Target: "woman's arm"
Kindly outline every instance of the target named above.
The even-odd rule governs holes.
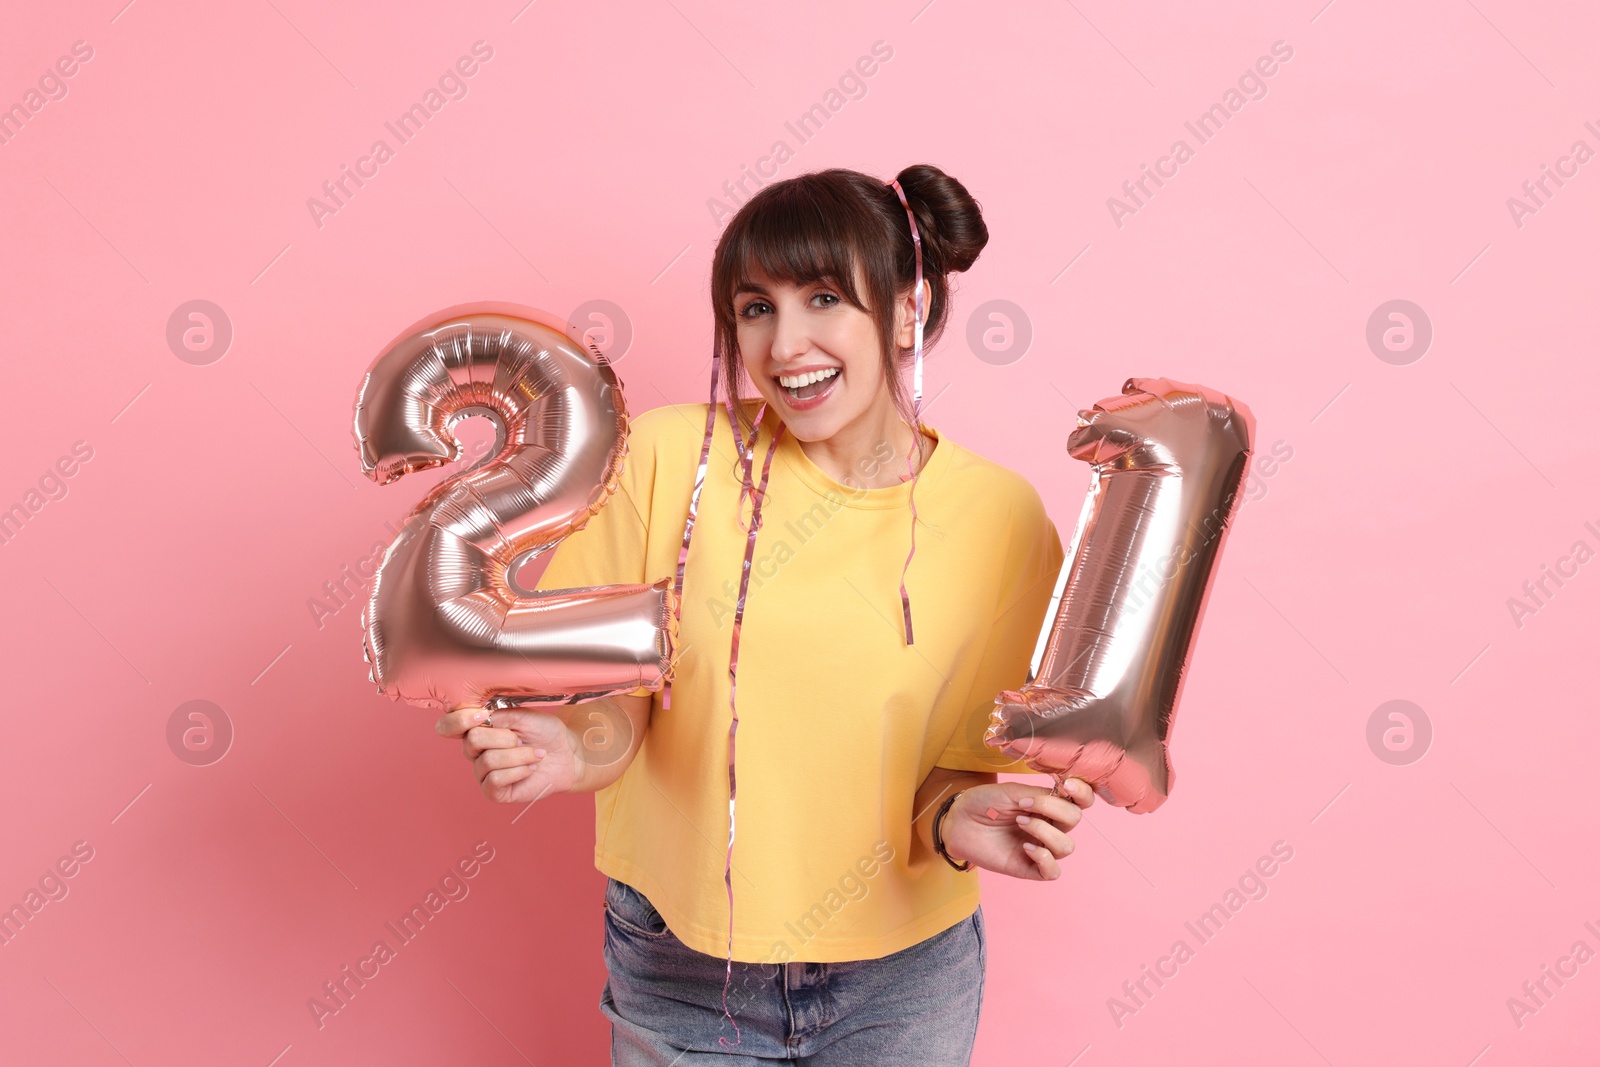
[[[463,749],[487,798],[499,803],[529,803],[554,792],[594,792],[616,781],[636,755],[649,723],[653,697],[624,695],[594,700],[548,712],[522,708],[497,711],[493,728],[484,723],[488,713],[482,708],[460,708],[447,713],[435,723],[438,734],[463,740]]]
[[[653,695],[616,696],[574,706],[563,716],[577,755],[577,774],[568,792],[595,792],[615,782],[631,763],[641,744],[649,724],[653,703]]]
[[[943,801],[953,793],[972,786],[997,783],[997,774],[990,772],[975,772],[935,767],[919,789],[914,803],[913,838],[927,854],[934,854],[932,835],[932,821]],[[947,851],[957,863],[967,858],[951,852],[947,842]]]
[[[1059,861],[1071,853],[1075,845],[1068,833],[1080,822],[1083,809],[1093,803],[1094,793],[1088,784],[1075,776],[1065,779],[1057,790],[1015,782],[998,782],[996,773],[977,773],[936,767],[918,792],[913,834],[922,847],[932,852],[931,821],[945,798],[958,790],[965,790],[940,824],[947,854],[955,861],[1020,878],[1051,880],[1061,877]]]

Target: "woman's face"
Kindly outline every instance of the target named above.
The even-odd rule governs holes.
[[[739,346],[747,372],[765,400],[797,438],[807,441],[826,440],[864,416],[888,416],[893,404],[883,376],[881,350],[875,322],[867,313],[849,304],[837,286],[822,282],[800,285],[775,281],[757,269],[749,286],[735,292],[733,302]]]

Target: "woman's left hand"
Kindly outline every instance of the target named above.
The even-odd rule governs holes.
[[[1094,802],[1094,791],[1081,779],[1068,777],[1062,785],[1064,795],[1045,788],[1013,782],[1001,782],[968,787],[960,795],[940,823],[941,836],[951,859],[1014,877],[1038,880],[1053,880],[1061,876],[1059,860],[1072,853],[1074,844],[1068,834],[1082,819],[1082,810]]]

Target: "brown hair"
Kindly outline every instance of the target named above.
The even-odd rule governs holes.
[[[896,407],[910,418],[911,403],[898,373],[911,350],[896,350],[893,342],[896,296],[914,286],[915,250],[906,211],[892,185],[855,170],[835,168],[802,175],[766,186],[742,206],[723,231],[713,257],[711,292],[715,325],[714,346],[723,363],[723,386],[729,398],[737,398],[744,367],[737,339],[733,294],[751,280],[752,264],[773,279],[799,285],[825,280],[839,287],[845,300],[874,318],[879,335],[885,379]],[[979,206],[962,184],[932,165],[920,164],[903,169],[897,176],[916,220],[931,299],[924,308],[924,350],[931,348],[941,334],[948,315],[948,274],[968,270],[989,240]],[[742,405],[734,404],[744,437],[751,431]],[[855,265],[861,265],[866,293],[857,292]]]

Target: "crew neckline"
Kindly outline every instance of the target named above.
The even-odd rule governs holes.
[[[811,460],[792,433],[785,432],[777,444],[776,457],[808,487],[820,497],[838,499],[844,506],[868,510],[904,507],[910,502],[913,482],[909,479],[896,485],[865,489],[854,488],[836,480]],[[923,422],[919,427],[934,439],[933,448],[917,479],[925,490],[940,478],[949,465],[955,446],[936,429]],[[762,458],[771,439],[771,427],[767,420],[773,413],[769,411],[759,427],[756,454]]]

